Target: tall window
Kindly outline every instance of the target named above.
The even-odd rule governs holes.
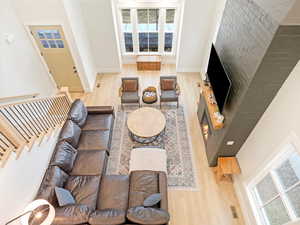
[[[128,52],[133,52],[133,34],[131,18],[131,13],[130,9],[122,9],[122,26],[124,38],[125,47],[125,51]]]
[[[162,54],[165,53],[169,54],[173,52],[175,43],[176,29],[176,19],[175,21],[176,9],[174,8],[167,8],[169,9],[161,8],[139,8],[137,9],[133,8],[131,9],[121,9],[121,32],[123,36],[124,43],[124,47],[121,46],[125,53],[133,53],[137,54],[142,53],[158,53]]]
[[[268,225],[282,225],[297,218],[300,218],[300,156],[298,152],[292,152],[289,157],[278,165],[274,167],[253,187],[252,191],[254,199],[256,203],[257,208],[263,224]]]
[[[164,51],[167,52],[172,52],[173,43],[173,39],[175,30],[175,9],[166,9],[166,17],[165,26],[164,41],[165,39],[164,46]]]
[[[142,52],[158,52],[158,37],[159,23],[158,25],[159,19],[159,9],[139,9],[137,10],[138,20],[138,27],[139,47],[139,51]]]

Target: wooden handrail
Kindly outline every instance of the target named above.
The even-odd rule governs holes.
[[[0,108],[5,108],[10,107],[16,105],[24,104],[32,102],[36,102],[40,101],[44,99],[53,98],[53,97],[44,97],[42,98],[37,98],[29,100],[17,102],[15,103],[11,103],[3,105],[0,105]],[[63,97],[66,95],[63,93],[59,94],[58,93],[55,97]]]
[[[32,94],[23,95],[15,96],[4,97],[0,98],[0,103],[3,102],[9,101],[13,101],[21,99],[33,98],[37,98],[35,97],[39,96],[39,93],[34,93]]]
[[[62,126],[67,118],[71,103],[66,89],[65,91],[53,97],[39,98],[29,100],[0,106],[0,164],[3,166],[5,162],[8,158],[11,152],[16,152],[18,157],[26,144],[30,149],[36,140],[42,140],[44,136],[50,133],[57,128]]]

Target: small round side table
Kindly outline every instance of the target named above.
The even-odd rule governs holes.
[[[144,103],[148,104],[152,104],[156,102],[157,102],[158,98],[157,95],[157,91],[155,87],[150,86],[143,90],[143,92],[142,99]]]

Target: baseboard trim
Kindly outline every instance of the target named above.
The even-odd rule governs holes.
[[[245,224],[246,225],[254,225],[251,220],[250,217],[249,212],[250,214],[252,210],[250,205],[250,208],[248,204],[246,201],[248,201],[247,196],[244,196],[243,193],[245,193],[244,187],[243,186],[239,179],[236,177],[234,177],[234,183],[233,183],[236,195],[237,198],[243,215],[242,214]],[[256,225],[256,220],[255,223]]]
[[[197,67],[177,67],[176,70],[178,72],[194,73],[194,72],[196,73],[201,72],[201,68]]]
[[[98,74],[105,73],[120,73],[121,72],[121,68],[117,67],[118,68],[111,68],[107,67],[109,68],[102,68],[97,70],[98,72]]]

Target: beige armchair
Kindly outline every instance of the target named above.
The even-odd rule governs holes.
[[[177,82],[177,77],[175,76],[161,76],[160,79],[160,109],[161,107],[161,103],[166,102],[177,102],[177,109],[179,105],[179,103],[180,88]]]
[[[135,77],[131,78],[122,78],[122,84],[119,90],[119,95],[121,98],[121,106],[123,110],[123,104],[138,104],[140,108],[139,84],[139,78]]]

